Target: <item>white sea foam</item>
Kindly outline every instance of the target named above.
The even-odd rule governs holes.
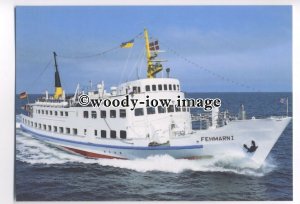
[[[276,166],[270,157],[259,169],[255,169],[252,162],[244,159],[238,155],[216,157],[212,159],[193,160],[179,159],[175,159],[171,156],[165,155],[152,156],[145,159],[128,160],[108,159],[91,159],[69,153],[32,138],[30,134],[22,132],[19,128],[16,130],[17,135],[16,139],[17,143],[16,147],[17,151],[16,158],[18,160],[32,164],[61,164],[69,162],[77,162],[91,164],[98,164],[102,166],[109,166],[119,168],[123,168],[141,172],[158,171],[176,173],[180,173],[187,170],[202,172],[226,172],[254,176],[262,176],[273,170]]]

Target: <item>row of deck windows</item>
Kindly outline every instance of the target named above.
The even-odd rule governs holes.
[[[119,112],[119,117],[122,118],[126,118],[126,109],[120,109]],[[117,111],[115,110],[111,110],[109,111],[110,115],[110,118],[116,118],[117,116]],[[91,111],[90,116],[91,118],[95,119],[99,116],[98,115],[97,111]],[[105,110],[101,110],[100,113],[100,118],[106,118],[107,116],[106,112]],[[85,118],[89,118],[89,111],[83,111],[83,117]]]
[[[23,119],[23,123],[27,124],[29,126],[48,131],[59,132],[57,133],[67,134],[71,134],[71,130],[73,135],[77,135],[78,133],[78,132],[77,128],[62,127],[54,126],[33,122],[26,119]],[[127,137],[127,132],[124,130],[120,130],[119,135],[120,138],[122,139],[126,139]],[[110,130],[110,138],[114,138],[113,139],[117,138],[117,131],[115,130]],[[107,138],[107,131],[105,130],[101,130],[100,133],[101,138]],[[94,136],[98,136],[98,130],[94,130]],[[87,129],[84,129],[84,135],[87,135]]]
[[[122,139],[126,139],[127,137],[127,132],[124,130],[120,130],[120,138]],[[114,138],[113,139],[117,138],[117,131],[114,130],[110,130],[110,138]],[[101,130],[100,133],[101,138],[106,138],[107,136],[107,131],[105,130]],[[98,136],[98,130],[94,130],[94,135],[97,136]]]
[[[167,113],[178,112],[189,112],[189,108],[184,107],[180,108],[182,107],[173,106],[175,105],[171,105],[166,109],[165,107],[159,106],[157,107],[157,111],[159,114],[169,112]],[[144,109],[142,108],[136,108],[135,111],[135,116],[143,116],[144,114]],[[155,114],[156,112],[156,108],[152,107],[148,107],[147,106],[146,111],[148,115]]]
[[[158,90],[160,91],[164,90],[165,91],[169,90],[170,91],[174,90],[175,91],[179,91],[179,85],[177,84],[178,85],[174,84],[161,84],[155,85],[156,84],[152,85],[146,85],[145,88],[146,91],[154,91]]]
[[[161,106],[159,106],[157,107],[157,111],[159,114],[169,112],[167,113],[178,112],[189,112],[189,108],[183,107],[179,107],[172,105],[170,105],[167,109]],[[144,109],[142,108],[136,108],[135,111],[135,116],[140,116],[144,115]],[[145,108],[148,115],[155,114],[156,112],[156,108],[152,107]],[[126,110],[124,109],[120,109],[119,112],[119,117],[122,118],[126,118]],[[98,117],[97,113],[98,115],[97,111],[91,111],[90,116],[91,114],[91,118],[95,119]],[[111,110],[109,112],[110,114],[110,118],[116,118],[116,110]],[[101,110],[100,113],[100,118],[105,118],[107,117],[106,112],[105,110]],[[83,113],[83,117],[85,118],[89,118],[89,111],[84,111]]]
[[[23,119],[23,123],[27,124],[29,126],[36,128],[45,130],[50,131],[62,133],[71,134],[71,128],[67,127],[66,128],[62,127],[54,126],[38,123],[37,122],[33,123],[33,122],[26,119]],[[77,128],[72,128],[72,133],[73,135],[77,135],[78,133]]]
[[[64,116],[68,116],[68,112],[66,111],[57,111],[47,110],[43,110],[37,109],[36,112],[37,114],[52,115],[59,116],[57,115]]]

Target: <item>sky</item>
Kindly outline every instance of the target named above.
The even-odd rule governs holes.
[[[122,82],[146,77],[146,59],[144,55],[144,41],[142,37],[136,38],[133,49],[117,49],[99,56],[84,58],[79,57],[93,55],[119,46],[122,42],[129,41],[142,32],[144,28],[148,29],[151,40],[159,40],[161,50],[166,51],[160,54],[159,58],[168,60],[162,65],[171,69],[171,76],[180,80],[183,92],[251,92],[255,91],[270,92],[292,91],[292,6],[131,6],[57,7],[45,6],[41,7],[19,6],[16,9],[16,92],[41,93],[48,90],[51,94],[54,90],[54,69],[53,50],[58,54],[57,60],[63,88],[68,93],[74,93],[78,82],[82,88],[89,86],[91,80],[94,86],[103,80],[107,90],[111,86],[115,86]],[[166,76],[164,72],[158,74],[157,77]]]

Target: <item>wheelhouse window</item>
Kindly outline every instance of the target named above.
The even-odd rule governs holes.
[[[92,111],[91,114],[91,118],[96,119],[97,117],[97,112],[96,111]]]
[[[152,85],[152,91],[156,91],[156,85]]]
[[[75,128],[73,128],[73,135],[77,135],[78,133],[77,129]]]
[[[145,88],[146,91],[150,91],[150,86],[148,85],[146,85]]]
[[[56,117],[58,113],[56,112],[58,111],[55,111],[55,115]]]
[[[133,92],[136,93],[140,93],[140,87],[134,86],[133,88]]]
[[[37,128],[37,123],[35,123],[35,128]]]
[[[153,107],[148,107],[147,110],[147,114],[150,115],[151,114],[155,114],[155,108]]]
[[[51,110],[50,113],[51,116],[53,114]]]
[[[63,127],[59,127],[59,133],[63,133]]]
[[[169,90],[172,90],[172,84],[169,84]]]
[[[37,110],[38,114],[40,114],[40,110]]]
[[[88,118],[88,111],[84,111],[83,114],[83,116],[84,118]]]
[[[52,129],[51,125],[48,125],[48,131],[51,131]]]
[[[66,130],[66,134],[70,134],[70,128],[67,127]]]
[[[94,135],[97,136],[97,130],[94,130]]]
[[[160,90],[161,92],[162,88],[162,84],[159,84],[158,86],[158,90]]]
[[[46,112],[46,115],[48,115],[48,110],[44,111]]]
[[[174,112],[174,105],[170,105],[168,108],[168,113],[173,112]]]
[[[126,118],[126,109],[120,109],[120,113],[118,114],[120,114],[120,118]]]
[[[143,108],[136,108],[135,111],[135,116],[143,116],[144,115],[144,111]]]
[[[120,133],[120,138],[122,139],[126,139],[127,135],[127,132],[123,130],[121,130]]]
[[[63,111],[60,111],[60,116],[63,116]]]
[[[180,91],[179,86],[177,83],[177,90]]]
[[[44,110],[42,110],[42,114],[44,114]]]
[[[111,130],[110,133],[110,137],[114,139],[116,138],[116,131],[115,130]]]
[[[65,112],[65,116],[68,116],[68,112],[66,110]]]
[[[174,92],[176,89],[176,85],[174,83],[173,88]]]
[[[106,130],[101,130],[101,138],[106,138]]]
[[[164,107],[160,106],[158,106],[158,113],[165,113],[166,111]]]
[[[39,124],[39,129],[41,129],[41,124]]]
[[[110,110],[110,118],[116,118],[116,110]]]
[[[87,133],[87,129],[84,129],[84,135],[88,134]]]
[[[164,84],[164,90],[168,90],[167,84]]]
[[[44,123],[43,128],[45,131],[46,129],[46,125]]]
[[[54,132],[57,132],[57,126],[54,126]]]
[[[101,118],[106,118],[106,111],[105,110],[101,110],[100,112]]]

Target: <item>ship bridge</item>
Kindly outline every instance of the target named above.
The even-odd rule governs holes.
[[[180,83],[178,79],[170,78],[144,78],[146,79],[141,79],[124,83],[120,84],[117,88],[112,87],[112,94],[115,88],[118,95],[124,95],[133,93],[136,94],[150,92],[148,93],[161,92],[180,92]]]

